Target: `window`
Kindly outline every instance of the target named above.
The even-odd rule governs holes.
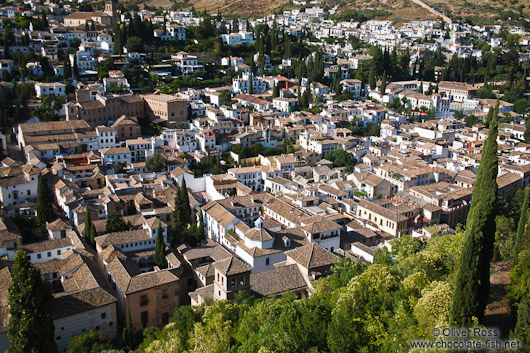
[[[140,298],[140,306],[144,306],[148,304],[148,300],[147,295],[142,295]]]
[[[47,253],[47,257],[51,257],[51,251],[50,251],[48,252]]]
[[[101,313],[101,319],[105,319],[106,317],[106,313]]]
[[[164,289],[163,291],[162,298],[164,299],[168,298],[168,294],[167,289]]]
[[[266,264],[266,265],[270,265],[270,258],[266,258],[266,262],[265,260]]]
[[[41,253],[37,254],[37,259],[41,259],[41,254],[39,254]]]

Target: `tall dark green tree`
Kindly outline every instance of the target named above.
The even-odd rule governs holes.
[[[518,260],[518,256],[521,250],[522,250],[523,242],[526,233],[525,228],[527,224],[528,214],[528,208],[530,200],[530,187],[526,187],[525,192],[525,196],[523,204],[521,208],[521,212],[517,230],[516,239],[514,249],[514,254],[513,263],[516,264]]]
[[[3,38],[4,56],[4,58],[9,59],[11,58],[9,47],[10,40],[9,39],[10,26],[9,26],[7,27],[6,27]]]
[[[36,209],[37,213],[37,217],[40,225],[45,225],[46,222],[50,221],[53,215],[53,210],[51,196],[49,189],[44,180],[43,176],[40,173],[38,177],[37,196],[37,204]]]
[[[371,90],[375,90],[376,86],[375,71],[375,70],[372,66],[369,72],[368,83],[370,87]]]
[[[520,342],[523,347],[529,347],[530,343],[530,295],[526,294],[518,306],[517,313],[517,320],[516,325],[514,331],[515,336]]]
[[[384,95],[386,90],[387,83],[386,80],[387,80],[386,75],[386,70],[383,74],[381,81],[381,94]]]
[[[73,74],[75,79],[78,80],[79,80],[80,76],[77,61],[77,53],[75,53],[73,59]]]
[[[89,238],[88,240],[91,246],[95,249],[96,248],[95,239],[96,235],[97,237],[97,233],[94,225],[92,222],[90,230]]]
[[[498,131],[498,105],[490,113],[488,136],[483,147],[481,160],[478,170],[473,194],[471,207],[467,219],[464,242],[458,269],[453,297],[453,306],[451,312],[451,323],[468,327],[473,325],[473,318],[477,318],[480,323],[482,321],[489,294],[490,284],[489,280],[490,274],[490,264],[493,254],[493,247],[495,236],[495,225],[496,203],[498,187],[496,181],[498,170],[497,139]]]
[[[70,79],[72,75],[72,68],[70,62],[70,61],[67,56],[67,58],[65,58],[63,65],[63,70],[64,74],[63,75],[65,79]]]
[[[155,250],[154,261],[156,265],[160,268],[165,268],[166,263],[164,254],[165,250],[165,245],[162,232],[161,222],[159,222],[159,225],[157,231],[157,235],[155,243]]]
[[[133,345],[133,336],[132,323],[130,307],[128,307],[127,317],[126,321],[126,325],[123,329],[122,336],[122,342],[124,345],[131,346]]]
[[[201,210],[199,210],[199,216],[198,235],[198,240],[199,244],[204,240],[206,239],[206,232],[203,215]]]
[[[93,224],[91,220],[91,218],[89,210],[88,205],[86,205],[84,229],[84,235],[87,242],[91,243],[91,239],[95,238],[94,237],[93,233],[92,235]]]
[[[7,353],[29,352],[40,353],[57,352],[57,347],[55,341],[54,326],[51,314],[51,292],[47,284],[41,279],[39,271],[30,263],[24,250],[20,247],[17,251],[13,268],[11,275],[11,283],[8,288],[9,298],[9,310],[10,316],[8,326],[8,337],[10,345]]]
[[[105,233],[117,232],[126,231],[130,229],[130,224],[126,223],[121,215],[118,211],[111,211],[108,216],[106,223]]]
[[[180,187],[177,191],[175,195],[175,199],[174,222],[173,229],[176,234],[177,242],[180,242],[184,240],[185,231],[187,227],[191,222],[191,210],[189,204],[189,200],[186,183],[184,177]]]
[[[179,194],[180,192],[181,206],[183,209],[182,216],[183,214],[183,220],[186,225],[189,225],[191,222],[191,215],[192,217],[187,187],[186,183],[185,178],[183,178],[180,189]]]

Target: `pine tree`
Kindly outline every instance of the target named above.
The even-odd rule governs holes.
[[[44,181],[43,177],[40,173],[38,177],[37,196],[37,204],[36,208],[38,221],[40,225],[44,225],[51,220],[53,213],[53,209],[51,199],[50,192],[47,186]]]
[[[521,212],[517,230],[516,239],[514,249],[513,265],[517,264],[518,260],[518,256],[521,251],[523,247],[523,242],[525,234],[525,227],[527,226],[528,214],[528,208],[530,200],[530,187],[526,187],[525,192],[525,196],[522,208],[521,207]]]
[[[495,224],[496,200],[498,187],[496,181],[498,170],[497,139],[498,129],[498,104],[491,115],[488,135],[482,151],[482,158],[478,170],[470,209],[467,219],[464,242],[458,268],[451,314],[451,322],[456,325],[468,327],[472,325],[474,316],[480,322],[482,321],[489,294],[490,263],[493,253],[493,247],[495,236]]]
[[[157,235],[155,243],[155,252],[154,259],[155,265],[156,265],[160,268],[165,268],[166,263],[164,254],[165,250],[165,245],[163,237],[162,230],[161,222],[159,222],[159,225],[157,231]]]
[[[11,282],[8,289],[9,295],[9,310],[10,316],[8,326],[8,337],[10,345],[7,352],[11,353],[28,352],[57,352],[57,347],[55,341],[53,321],[51,315],[51,292],[47,284],[41,279],[39,271],[30,263],[24,250],[20,247],[17,251],[13,268],[11,275]]]

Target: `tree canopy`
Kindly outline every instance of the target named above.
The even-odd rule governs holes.
[[[106,233],[117,232],[126,231],[130,229],[130,224],[126,223],[123,219],[122,215],[117,211],[111,211],[107,219],[105,230]]]
[[[148,172],[159,172],[163,171],[167,169],[167,157],[161,153],[157,152],[150,156],[146,159],[146,168]]]
[[[55,342],[54,327],[53,321],[51,315],[51,304],[52,296],[48,285],[41,279],[39,271],[29,262],[26,252],[21,248],[16,251],[15,260],[11,276],[11,282],[8,289],[9,297],[9,312],[10,316],[8,326],[8,337],[10,344],[8,351],[10,353],[28,352],[39,353],[52,353],[57,352],[57,347]]]

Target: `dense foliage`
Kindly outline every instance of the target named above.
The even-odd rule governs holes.
[[[452,302],[452,290],[464,233],[459,232],[455,234],[431,238],[424,247],[417,239],[405,236],[392,242],[394,265],[366,265],[346,259],[338,259],[334,266],[332,275],[318,280],[314,283],[315,291],[311,297],[300,299],[289,293],[278,299],[256,299],[242,295],[232,302],[220,301],[197,307],[184,306],[177,309],[170,324],[163,329],[151,328],[144,333],[144,341],[140,348],[141,352],[341,352],[349,351],[362,352],[382,351],[387,352],[408,352],[410,340],[423,337],[429,340],[431,328],[447,326]]]
[[[495,219],[497,203],[497,180],[498,166],[497,145],[498,123],[497,117],[498,107],[490,109],[488,135],[483,148],[481,161],[474,186],[472,201],[466,224],[466,235],[458,271],[451,315],[451,321],[460,326],[471,327],[475,320],[482,321],[489,296],[490,280],[490,262],[493,256],[493,250],[495,238]]]
[[[123,220],[122,216],[119,211],[111,211],[109,214],[106,222],[105,233],[120,232],[126,231],[130,229],[131,225],[127,223]]]
[[[49,287],[40,277],[40,273],[29,261],[24,250],[20,248],[17,251],[13,268],[11,275],[11,283],[8,288],[9,296],[9,313],[10,315],[7,334],[10,344],[8,351],[10,353],[28,352],[29,353],[50,353],[57,352],[54,333],[54,326],[51,314],[51,293]]]
[[[352,173],[354,167],[357,162],[352,154],[341,149],[332,152],[327,154],[323,157],[333,163],[334,167],[345,167],[345,171],[348,173]]]

